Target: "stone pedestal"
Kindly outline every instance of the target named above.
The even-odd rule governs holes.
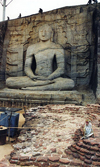
[[[74,91],[26,91],[22,90],[8,89],[6,88],[0,91],[0,102],[2,102],[4,103],[0,105],[3,105],[11,103],[11,105],[17,105],[17,104],[23,107],[25,105],[32,106],[38,104],[38,105],[51,104],[81,104],[82,102],[82,97],[81,93],[80,93],[77,91],[72,90]]]

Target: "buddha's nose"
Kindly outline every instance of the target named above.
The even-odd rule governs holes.
[[[45,31],[43,31],[42,36],[45,36]]]

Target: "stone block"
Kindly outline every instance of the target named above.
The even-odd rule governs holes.
[[[96,153],[96,156],[99,157],[100,157],[100,153]]]
[[[16,160],[11,159],[10,162],[12,164],[19,164],[19,162],[20,161]]]
[[[70,146],[70,150],[73,152],[77,152],[77,150],[75,148],[71,147]]]
[[[53,152],[51,153],[56,152],[56,148],[51,148],[50,151]]]
[[[36,157],[32,157],[28,160],[33,161],[37,160],[36,159]]]
[[[91,146],[94,146],[99,144],[96,142],[91,142]]]
[[[90,149],[93,151],[99,151],[99,148],[95,146],[96,147],[91,146]]]
[[[81,165],[83,166],[81,167],[91,167],[91,165],[85,163]]]
[[[33,162],[31,161],[26,161],[28,162],[24,161],[26,162],[20,162],[20,166],[33,166]]]
[[[42,164],[41,162],[41,167],[45,167],[49,166],[49,162],[43,162]]]
[[[49,164],[49,166],[47,167],[59,167],[59,164],[57,163],[53,163],[55,164]]]
[[[41,156],[37,158],[37,161],[40,162],[40,161],[43,162],[47,162],[48,160],[48,158],[46,157],[41,157]]]
[[[68,158],[68,155],[64,154],[62,154],[62,158]]]
[[[80,151],[81,148],[76,145],[76,147],[75,145],[76,150]]]
[[[91,164],[92,162],[92,160],[85,159],[84,162],[87,164]]]
[[[84,142],[79,142],[76,144],[80,147],[82,147],[83,143]]]
[[[79,154],[75,153],[72,153],[73,157],[75,158],[79,158]]]
[[[67,158],[61,158],[60,157],[59,162],[65,164],[69,164],[70,162],[71,161],[67,159],[69,158],[65,159]]]
[[[91,155],[85,155],[86,159],[91,159]]]
[[[80,160],[84,161],[85,157],[80,155],[80,157],[79,155]]]
[[[80,155],[85,156],[85,153],[81,152],[79,152]]]
[[[92,158],[93,161],[99,161],[100,163],[100,157],[94,156]]]
[[[72,152],[68,150],[65,150],[65,153],[68,155],[72,155]]]
[[[12,160],[19,160],[19,156],[14,156],[13,155]]]
[[[75,159],[69,163],[71,164],[69,165],[76,166],[82,166],[82,162],[80,160],[76,159]]]
[[[94,161],[91,163],[95,166],[100,166],[100,162],[96,162]]]
[[[86,153],[84,154],[89,154],[89,151],[83,148],[82,149],[81,147],[80,152]]]
[[[72,148],[76,148],[76,144],[74,144],[70,146],[74,147]]]
[[[59,161],[59,157],[55,156],[51,157],[49,156],[48,158],[50,161],[55,162]]]
[[[88,139],[84,139],[83,142],[83,143],[91,145],[91,143]]]
[[[29,157],[28,156],[24,156],[23,158],[23,156],[19,158],[20,161],[24,161],[29,160]]]
[[[33,165],[40,167],[41,167],[41,163],[37,162],[33,162]]]

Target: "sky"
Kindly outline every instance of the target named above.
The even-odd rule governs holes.
[[[40,7],[41,8],[43,9],[43,12],[49,11],[55,9],[67,6],[73,6],[87,4],[88,0],[10,0],[6,0],[6,5],[11,1],[11,2],[6,8],[5,16],[5,20],[7,20],[7,16],[9,16],[10,19],[14,19],[18,18],[20,12],[22,17],[32,15],[38,13]],[[3,9],[2,5],[0,3],[0,21],[2,21]],[[0,0],[0,2],[3,2],[3,0]],[[100,2],[100,0],[97,1]]]

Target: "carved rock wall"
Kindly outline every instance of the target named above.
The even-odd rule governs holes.
[[[6,66],[5,60],[3,56],[3,47],[4,39],[6,31],[7,25],[7,21],[3,22],[1,22],[0,25],[0,79],[1,85],[0,83],[0,88],[2,88],[3,83],[5,80],[5,64]]]
[[[24,67],[27,47],[31,44],[37,43],[39,41],[38,34],[39,27],[44,24],[47,23],[52,27],[53,31],[52,39],[55,43],[59,43],[64,48],[65,52],[65,73],[66,77],[70,77],[75,81],[76,85],[76,87],[79,86],[86,86],[92,83],[91,78],[93,79],[92,74],[96,67],[93,67],[93,62],[97,60],[94,59],[96,56],[95,50],[96,48],[95,44],[96,36],[93,30],[93,23],[94,25],[93,15],[96,9],[100,10],[100,4],[95,4],[93,5],[87,5],[70,7],[66,7],[58,9],[43,13],[44,14],[37,14],[22,18],[8,21],[7,29],[5,37],[3,49],[5,50],[6,48],[6,52],[7,53],[3,52],[3,56],[7,55],[6,56],[6,63],[5,61],[6,69],[6,78],[10,76],[20,76],[24,75]],[[95,18],[96,20],[96,15]]]

